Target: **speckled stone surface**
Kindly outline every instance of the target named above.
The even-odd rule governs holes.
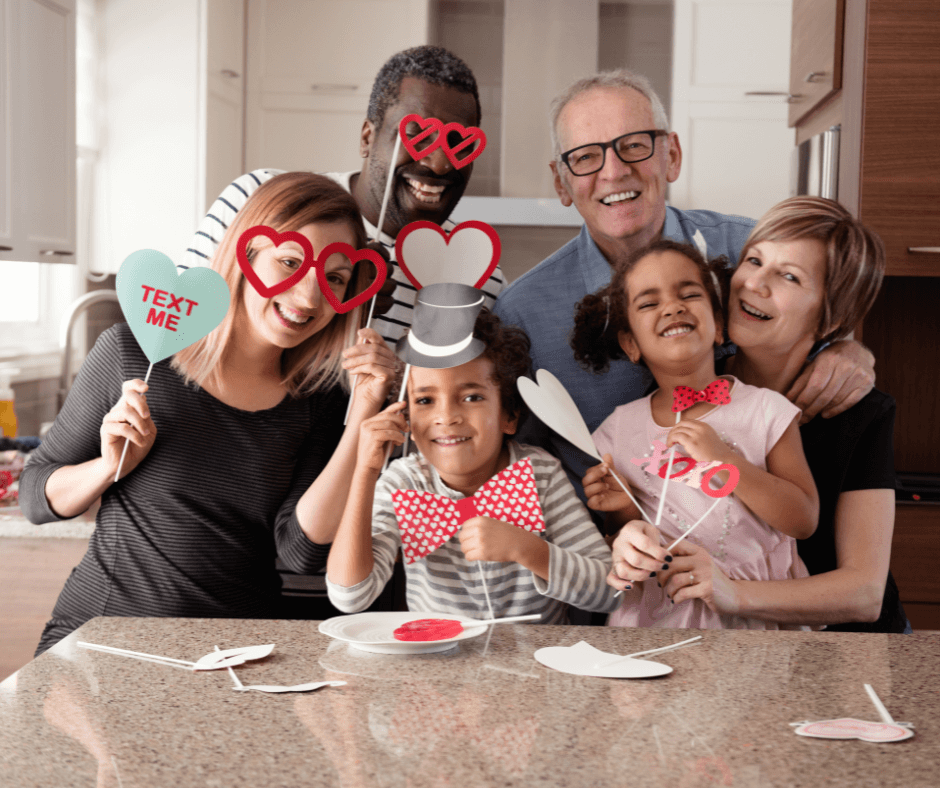
[[[782,632],[704,631],[703,643],[652,657],[674,667],[674,673],[658,679],[618,680],[565,675],[541,666],[531,656],[539,647],[587,642],[602,650],[624,654],[677,642],[697,632],[504,625],[441,654],[402,656],[367,654],[321,635],[312,622],[98,618],[0,684],[0,785],[6,787],[137,786],[343,786],[634,786],[935,786],[940,784],[940,640],[935,636],[868,635]],[[193,660],[219,646],[277,643],[275,652],[265,660],[235,668],[244,683],[293,684],[328,679],[345,679],[349,684],[300,696],[234,692],[226,671],[202,673],[76,648],[76,639]],[[917,736],[897,745],[806,739],[793,734],[790,722],[848,717],[878,720],[862,685],[871,682],[896,720],[914,723]]]

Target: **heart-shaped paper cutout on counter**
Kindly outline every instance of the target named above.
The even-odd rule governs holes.
[[[387,267],[385,261],[379,253],[370,249],[363,249],[357,250],[348,244],[340,242],[328,244],[321,252],[314,265],[320,290],[337,313],[343,314],[368,301],[380,290],[387,277]],[[376,268],[376,276],[372,284],[360,293],[344,302],[340,301],[333,292],[326,278],[325,266],[328,258],[336,253],[346,256],[354,267],[360,262],[365,261],[371,262]]]
[[[239,647],[211,652],[197,660],[192,669],[196,671],[214,670],[242,664],[247,661],[261,659],[270,655],[275,647],[275,643],[257,646]]]
[[[882,743],[898,741],[913,737],[914,733],[910,728],[898,723],[892,723],[865,721],[849,718],[838,719],[796,724],[794,730],[798,735],[810,737],[829,739],[856,739],[867,742]]]
[[[558,379],[549,370],[539,368],[536,372],[536,382],[525,376],[517,378],[517,386],[522,397],[533,414],[564,438],[590,456],[602,462],[588,428],[573,399]]]
[[[441,121],[436,118],[424,118],[417,114],[409,114],[402,118],[399,125],[399,133],[403,144],[413,159],[417,161],[433,152],[441,145],[441,132],[443,125]],[[407,132],[408,123],[416,123],[421,130],[410,139]],[[417,147],[423,143],[423,147]]]
[[[291,288],[303,278],[316,261],[310,240],[300,233],[291,231],[279,233],[267,226],[259,225],[248,229],[240,236],[236,246],[237,261],[245,277],[259,295],[264,298],[271,298]],[[247,255],[247,247],[251,240],[259,236],[264,236],[276,246],[292,241],[300,245],[303,251],[303,261],[299,268],[285,279],[270,286],[266,285],[255,272]]]
[[[167,255],[153,249],[143,249],[130,254],[121,265],[116,277],[116,290],[122,311],[135,338],[149,361],[154,364],[182,350],[207,335],[222,322],[230,306],[230,292],[225,280],[216,271],[206,268],[191,268],[178,275],[176,266]]]
[[[624,657],[597,649],[584,641],[570,647],[548,647],[537,650],[534,655],[535,659],[545,666],[558,671],[572,674],[611,678],[647,678],[665,675],[674,671],[671,666],[643,659]]]
[[[498,265],[501,254],[501,243],[498,235],[492,227],[484,222],[474,220],[463,222],[448,232],[433,222],[419,221],[408,224],[399,233],[396,240],[396,260],[411,283],[418,289],[433,284],[455,283],[480,288],[484,285]]]

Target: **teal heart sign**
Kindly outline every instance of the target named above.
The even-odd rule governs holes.
[[[174,264],[168,256],[156,250],[144,249],[128,255],[116,275],[116,290],[123,313],[134,336],[150,362],[154,364],[187,347],[207,335],[222,322],[230,305],[230,291],[222,276],[209,268],[192,268],[178,275]]]

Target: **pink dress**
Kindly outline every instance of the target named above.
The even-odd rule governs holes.
[[[732,580],[779,580],[809,576],[797,552],[795,541],[758,519],[733,493],[725,498],[687,540],[705,549]],[[654,468],[649,459],[657,453],[656,441],[660,442],[660,452],[670,428],[657,426],[652,417],[650,396],[616,408],[592,436],[601,455],[611,453],[618,472],[627,477],[639,503],[650,517],[654,519],[664,479],[654,473],[665,463],[667,455]],[[756,466],[766,470],[766,457],[800,410],[777,392],[744,384],[728,375],[732,382],[731,403],[717,407],[699,419],[713,427],[724,442]],[[652,578],[625,591],[622,606],[610,616],[608,624],[619,626],[698,628],[801,629],[809,628],[716,613],[698,599],[673,604]],[[698,521],[715,499],[679,479],[669,480],[660,531],[668,545]],[[677,459],[685,454],[680,444],[676,452]],[[675,464],[673,474],[682,466]]]

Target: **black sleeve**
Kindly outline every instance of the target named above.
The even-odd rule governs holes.
[[[338,386],[328,391],[311,395],[311,426],[309,434],[300,451],[289,494],[278,512],[275,523],[275,537],[278,556],[292,572],[311,574],[324,569],[330,545],[319,545],[309,540],[301,528],[296,512],[297,503],[328,463],[340,440],[345,429],[343,424],[348,398]],[[330,502],[326,505],[344,506],[345,502]]]
[[[102,334],[85,360],[51,429],[38,448],[32,454],[21,476],[19,490],[21,507],[26,517],[36,525],[63,519],[50,508],[45,493],[46,483],[54,472],[64,466],[80,464],[101,456],[100,428],[104,417],[122,395],[123,363],[117,336],[123,326],[115,326]]]
[[[896,409],[895,400],[885,394],[878,412],[865,428],[857,443],[845,475],[841,492],[872,489],[896,489],[896,482],[893,448],[893,431]]]

